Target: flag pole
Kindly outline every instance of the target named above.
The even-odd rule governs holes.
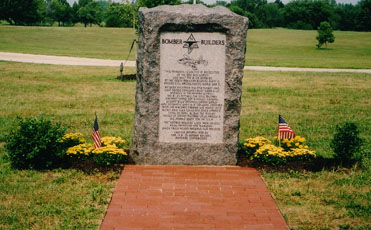
[[[279,143],[279,147],[281,147],[281,139],[279,133],[279,127],[277,127],[278,131],[277,129],[277,136]],[[279,115],[280,117],[280,114]]]

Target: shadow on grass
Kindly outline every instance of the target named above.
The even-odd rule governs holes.
[[[331,51],[335,49],[331,48],[325,47],[323,48],[316,48],[316,50],[323,51]]]
[[[121,76],[117,76],[116,79],[123,81],[131,81],[136,80],[136,74],[125,74]]]

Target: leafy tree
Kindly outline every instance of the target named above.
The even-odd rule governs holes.
[[[179,0],[139,0],[137,4],[137,7],[146,7],[151,8],[162,5],[176,5],[181,4],[181,1]]]
[[[102,21],[102,10],[99,5],[98,2],[92,1],[90,1],[90,2],[83,6],[79,8],[78,13],[78,17],[79,15],[80,22],[84,23],[85,28],[89,23],[91,27],[91,25],[94,24],[100,25],[100,24]]]
[[[335,40],[335,38],[333,34],[333,30],[329,23],[325,21],[320,23],[320,27],[318,29],[318,35],[316,38],[318,41],[317,47],[320,48],[321,48],[322,45],[325,44],[327,48],[327,43],[333,43]]]
[[[51,3],[50,7],[51,11],[51,18],[58,22],[58,26],[65,25],[65,23],[68,23],[72,21],[72,10],[69,4],[66,0],[52,0]]]
[[[279,26],[282,24],[283,18],[281,11],[278,4],[274,3],[269,3],[267,4],[266,4],[261,7],[258,12],[258,16],[262,23],[264,27],[266,27],[270,28]]]
[[[224,6],[226,7],[228,3],[226,2],[228,1],[218,0],[217,0],[215,4],[215,5],[219,5]]]
[[[313,1],[310,8],[312,19],[312,24],[313,28],[316,28],[321,25],[320,24],[321,22],[326,21],[331,22],[331,17],[333,16],[333,9],[329,4],[329,3],[325,1],[320,0],[318,1]],[[330,24],[331,25],[333,23],[330,23]]]
[[[249,28],[259,28],[261,24],[258,18],[255,14],[245,11],[243,9],[236,5],[230,5],[228,9],[235,13],[242,16],[248,17],[249,21]]]
[[[45,8],[45,15],[44,19],[45,23],[51,26],[54,24],[55,20],[53,13],[53,10],[51,5],[53,0],[45,0],[46,7]]]
[[[107,1],[105,0],[97,0],[98,4],[104,13],[108,8],[109,8],[112,3],[112,0]],[[124,3],[128,3],[128,0],[120,0]]]
[[[261,27],[261,23],[257,16],[255,14],[245,11],[238,6],[236,5],[230,5],[228,9],[235,13],[242,16],[248,17],[249,21],[249,28],[257,28]]]
[[[358,20],[360,25],[360,29],[363,31],[371,31],[371,0],[361,0],[359,3],[360,8],[360,12]]]
[[[314,1],[306,0],[297,0],[288,3],[284,8],[284,12],[283,12],[285,24],[287,27],[295,29],[313,29],[318,27],[322,21],[331,21],[331,17],[334,13],[334,9],[327,1],[319,0],[312,0]]]
[[[283,4],[281,0],[275,0],[274,3],[277,4],[280,9],[284,8],[285,5]]]
[[[249,28],[258,28],[263,27],[263,25],[260,19],[257,15],[257,14],[262,7],[266,4],[267,4],[267,0],[232,0],[229,9],[241,15],[245,16],[249,18]],[[240,10],[241,8],[244,13],[242,15],[240,12],[236,11],[239,7]]]
[[[252,13],[258,12],[257,11],[258,9],[264,5],[267,4],[267,0],[232,0],[231,3],[231,5],[236,5],[238,6],[245,11]]]
[[[45,4],[44,0],[0,0],[0,20],[6,20],[8,23],[18,25],[33,25],[43,21],[45,14]]]
[[[263,26],[259,18],[254,13],[246,12],[245,12],[244,16],[248,17],[249,21],[249,27],[250,29],[255,28],[262,28]]]
[[[208,5],[201,0],[196,0],[196,4],[202,4],[206,6]],[[182,2],[185,4],[193,4],[193,0],[188,0],[186,1]]]
[[[79,22],[79,18],[78,11],[80,7],[79,6],[77,2],[74,2],[71,9],[71,20],[73,24],[75,24]]]
[[[338,29],[343,30],[351,31],[352,30],[360,30],[360,26],[358,24],[358,20],[360,12],[360,8],[359,4],[355,6],[356,5],[348,4],[338,4],[335,9],[335,13],[339,16],[338,25]]]
[[[37,5],[38,5],[36,13],[38,15],[39,21],[38,20],[37,25],[38,23],[42,23],[42,24],[46,22],[46,17],[47,13],[46,8],[46,4],[45,0],[37,0]]]
[[[229,11],[230,10],[235,13],[242,16],[245,16],[245,11],[238,6],[236,5],[232,5],[229,7]]]
[[[78,6],[81,7],[85,6],[94,0],[78,0]]]
[[[105,17],[106,27],[132,27],[133,25],[133,9],[131,5],[127,1],[125,4],[113,3],[110,6],[107,10],[105,14]]]

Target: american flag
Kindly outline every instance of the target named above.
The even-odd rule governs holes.
[[[282,117],[283,116],[279,115],[278,136],[277,134],[278,139],[287,139],[294,138],[295,136],[295,132],[291,129],[287,123]]]
[[[101,147],[101,142],[100,138],[98,122],[97,117],[96,115],[95,118],[92,134],[92,138],[94,142],[94,147],[97,148]]]

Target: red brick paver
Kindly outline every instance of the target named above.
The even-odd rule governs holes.
[[[115,189],[105,217],[100,229],[105,230],[148,230],[222,230],[259,229],[264,230],[289,229],[275,204],[266,186],[255,169],[250,168],[230,167],[186,166],[126,166]]]

